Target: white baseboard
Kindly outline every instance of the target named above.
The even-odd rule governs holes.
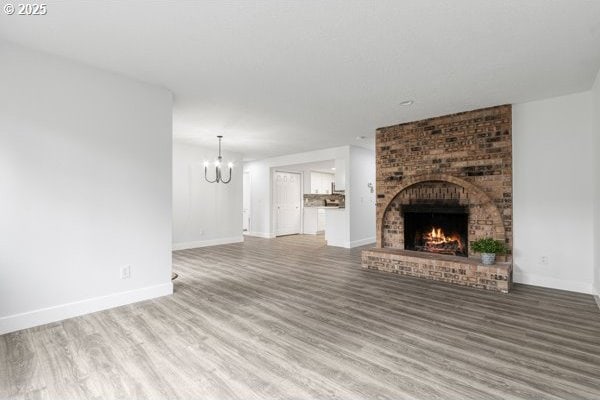
[[[351,241],[350,244],[350,248],[358,247],[374,243],[376,242],[376,238],[374,237],[367,237],[369,238],[364,238],[359,240]]]
[[[263,238],[270,239],[274,238],[277,236],[273,233],[257,232],[246,232],[245,235],[250,236]]]
[[[0,335],[37,326],[103,310],[154,298],[172,294],[173,292],[173,286],[171,282],[168,283],[102,296],[45,308],[0,318]]]
[[[350,248],[350,242],[338,242],[331,240],[326,240],[326,245],[329,246],[335,247]]]
[[[593,294],[593,289],[590,283],[575,281],[571,281],[536,275],[530,274],[526,274],[516,271],[515,270],[513,278],[514,282],[544,287],[577,292],[589,294]]]
[[[347,248],[351,248],[358,247],[374,243],[375,243],[377,238],[373,237],[371,238],[366,238],[348,242],[337,242],[329,240],[327,243],[328,246]]]
[[[201,241],[184,242],[176,243],[172,243],[172,250],[182,250],[203,247],[219,245],[235,243],[244,242],[243,234],[239,236],[229,237],[213,239]]]

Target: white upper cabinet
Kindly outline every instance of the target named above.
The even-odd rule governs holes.
[[[311,172],[311,180],[310,184],[311,188],[311,194],[331,194],[331,185],[334,180],[334,175],[326,173],[315,172]]]

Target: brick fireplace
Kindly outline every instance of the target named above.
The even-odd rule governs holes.
[[[397,125],[378,129],[376,134],[377,240],[376,247],[363,252],[363,267],[437,280],[455,284],[505,292],[509,290],[512,274],[512,266],[510,253],[493,266],[481,266],[478,255],[472,251],[470,243],[480,238],[491,237],[504,242],[512,250],[512,166],[511,105],[503,105]]]

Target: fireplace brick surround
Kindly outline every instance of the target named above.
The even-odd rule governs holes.
[[[377,193],[376,216],[377,248],[363,252],[363,267],[504,292],[509,290],[512,277],[511,251],[512,247],[512,110],[509,104],[381,128],[376,131],[376,183]],[[460,207],[468,209],[468,238],[470,243],[480,238],[491,237],[506,243],[510,253],[494,266],[489,267],[478,264],[479,255],[474,254],[469,244],[468,258],[404,250],[404,230],[402,206],[421,205]]]

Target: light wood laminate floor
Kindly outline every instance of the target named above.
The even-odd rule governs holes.
[[[293,236],[271,240],[247,238],[245,243],[174,252],[174,270],[179,273],[174,295],[0,336],[0,399],[409,399],[600,399],[600,312],[592,296],[517,284],[508,296],[365,270],[360,268],[360,251],[326,247],[321,237]]]

